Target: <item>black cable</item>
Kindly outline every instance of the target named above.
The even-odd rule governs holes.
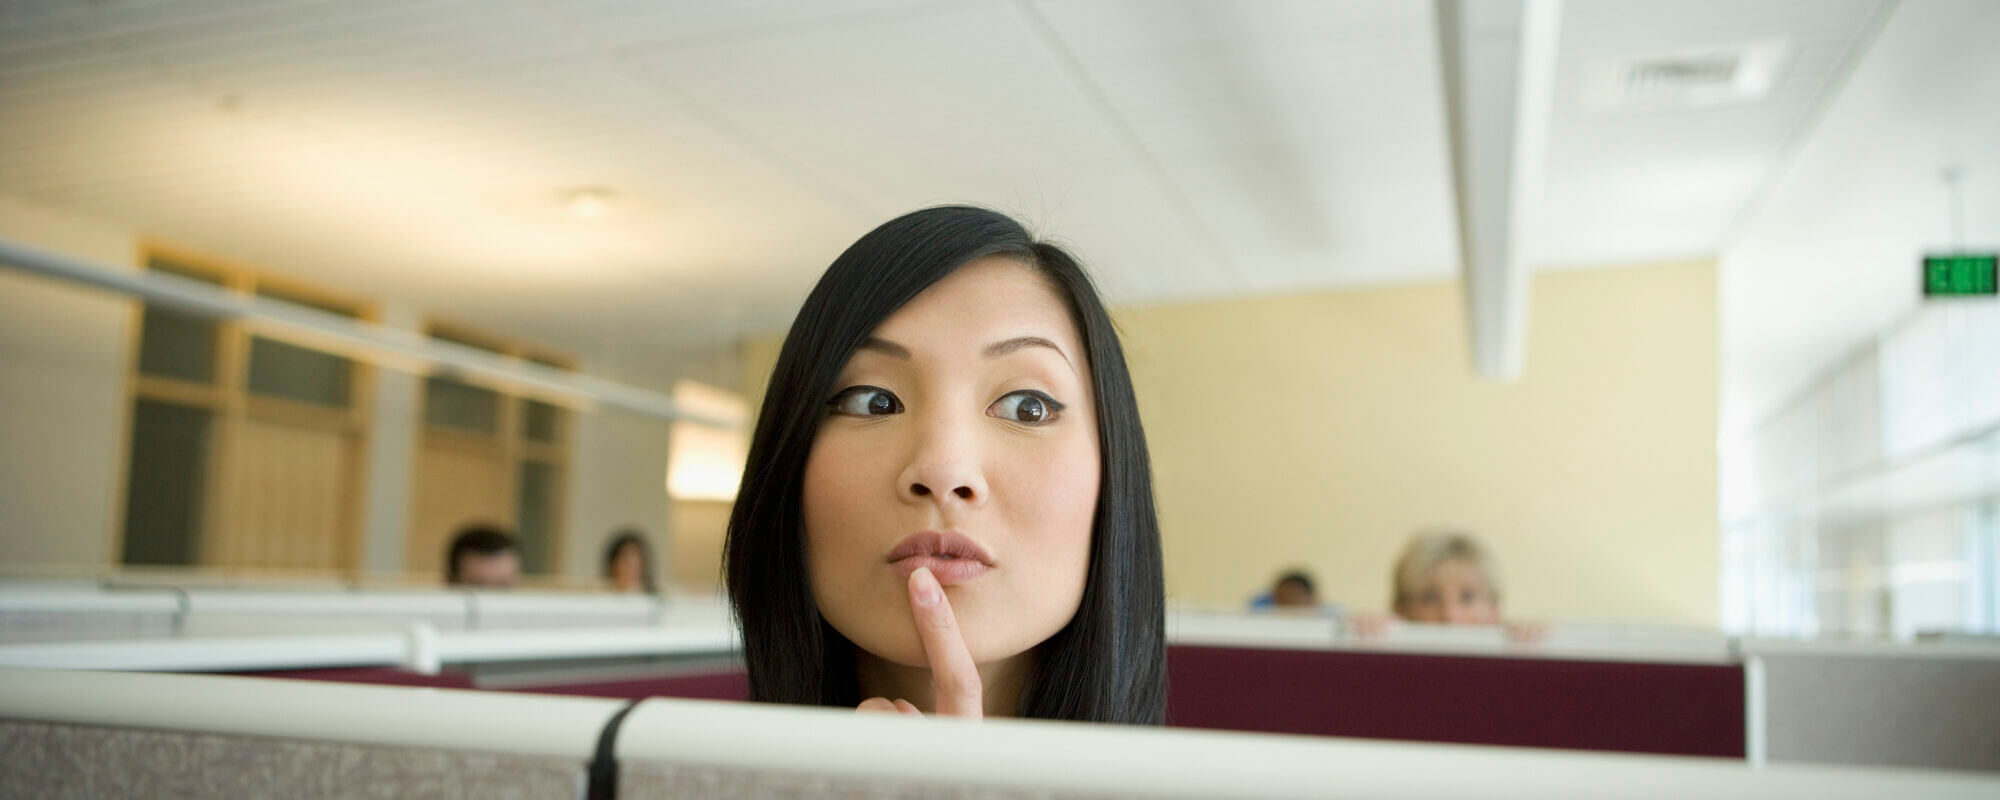
[[[615,745],[617,733],[625,717],[640,703],[642,699],[633,699],[609,719],[600,734],[596,750],[588,770],[588,783],[584,797],[588,800],[614,800],[617,793],[617,783],[618,767],[615,755]]]

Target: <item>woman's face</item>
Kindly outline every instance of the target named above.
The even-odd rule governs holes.
[[[941,579],[973,661],[984,665],[1026,652],[1059,631],[1075,615],[1084,588],[1101,470],[1092,384],[1080,337],[1061,298],[1038,273],[1014,260],[995,257],[969,263],[929,288],[884,321],[844,367],[807,461],[803,493],[807,561],[814,600],[829,623],[859,647],[885,660],[916,668],[927,664],[907,599],[907,575],[918,566],[927,566]]]
[[[1500,620],[1497,602],[1479,566],[1461,559],[1449,559],[1439,563],[1433,568],[1405,611],[1405,616],[1412,621],[1449,624],[1497,624]]]
[[[615,587],[620,591],[638,591],[643,590],[644,556],[639,545],[628,542],[620,546],[616,551],[611,563],[611,579]]]

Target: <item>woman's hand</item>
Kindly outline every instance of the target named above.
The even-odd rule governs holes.
[[[983,715],[983,685],[975,664],[959,630],[952,609],[942,587],[928,569],[920,568],[912,573],[907,587],[910,605],[934,681],[935,714],[980,719]],[[872,697],[859,704],[856,711],[898,713],[920,717],[923,713],[907,700]]]
[[[1347,615],[1343,622],[1345,631],[1354,638],[1365,640],[1379,639],[1391,632],[1397,623],[1392,616],[1376,613],[1360,612]]]
[[[1503,623],[1507,640],[1514,644],[1539,644],[1546,636],[1550,627],[1547,623],[1536,621],[1517,621]]]

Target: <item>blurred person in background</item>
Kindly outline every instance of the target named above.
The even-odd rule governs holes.
[[[448,585],[481,588],[508,588],[514,584],[520,572],[520,554],[518,545],[513,537],[492,525],[476,524],[462,528],[453,539],[446,554],[446,580]]]
[[[1259,612],[1272,611],[1283,613],[1297,613],[1331,615],[1339,615],[1338,606],[1322,603],[1318,598],[1314,581],[1310,573],[1303,569],[1293,569],[1285,572],[1278,577],[1269,591],[1252,599],[1251,610]]]
[[[1392,609],[1397,617],[1407,621],[1461,625],[1491,625],[1500,623],[1500,583],[1496,561],[1489,551],[1471,536],[1457,532],[1425,532],[1412,537],[1394,567]]]
[[[603,574],[616,593],[633,593],[656,594],[658,590],[653,564],[651,548],[643,533],[638,528],[625,528],[614,533],[605,548]]]
[[[1510,640],[1525,643],[1540,641],[1547,629],[1540,623],[1506,623],[1501,616],[1501,580],[1496,556],[1473,536],[1459,531],[1427,531],[1413,535],[1392,569],[1392,609],[1395,620],[1418,623],[1475,626],[1503,626]],[[1349,629],[1363,638],[1379,636],[1392,629],[1392,619],[1378,615],[1355,615],[1349,619]]]

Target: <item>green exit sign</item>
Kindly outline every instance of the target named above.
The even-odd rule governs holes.
[[[2000,286],[1996,286],[1996,254],[1955,254],[1938,256],[1926,256],[1923,260],[1924,295],[1932,296],[2000,295]]]

